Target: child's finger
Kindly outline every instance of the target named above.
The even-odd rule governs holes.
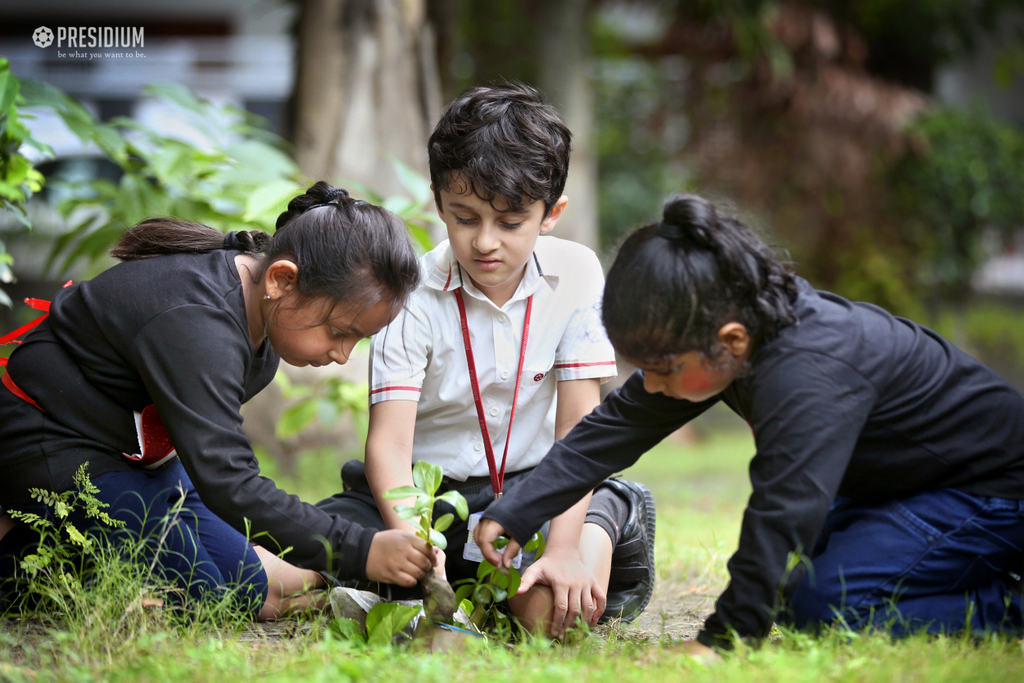
[[[520,586],[516,594],[521,595],[528,591],[537,582],[540,577],[540,571],[537,564],[532,565],[522,574]]]
[[[393,583],[406,587],[410,587],[414,586],[418,583],[419,579],[415,576],[407,572],[399,570],[394,574]]]
[[[490,519],[483,519],[477,525],[474,531],[474,539],[485,558],[495,566],[500,566],[503,562],[501,553],[493,547],[495,540],[501,535],[505,533],[505,529],[498,523]]]
[[[501,564],[505,569],[511,568],[513,563],[514,559],[521,549],[521,547],[517,541],[514,538],[509,540],[509,542],[500,558]]]
[[[567,593],[567,608],[562,623],[561,631],[563,635],[567,630],[575,625],[582,612],[582,593],[579,589],[575,587]]]
[[[607,600],[605,592],[595,585],[592,589],[592,598],[594,602],[594,610],[591,621],[589,622],[591,626],[596,626],[597,622],[603,614],[606,608],[606,602]]]
[[[551,634],[555,637],[561,637],[564,632],[567,613],[569,612],[569,602],[570,596],[569,591],[561,587],[552,586],[553,608],[551,619]]]
[[[581,592],[581,611],[580,616],[584,622],[589,626],[594,626],[596,622],[595,614],[596,604],[592,591],[588,588]]]

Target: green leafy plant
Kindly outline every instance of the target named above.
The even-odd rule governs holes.
[[[433,521],[434,506],[439,500],[452,505],[461,519],[465,520],[468,516],[468,503],[459,491],[448,491],[440,495],[435,495],[440,487],[443,477],[443,469],[439,466],[420,460],[413,467],[414,486],[397,487],[386,492],[383,497],[392,500],[414,499],[413,505],[398,505],[394,508],[401,518],[410,521],[418,519],[419,529],[417,534],[431,545],[443,550],[448,546],[444,533],[454,521],[454,514],[448,513]],[[451,585],[430,569],[420,583],[424,597],[424,611],[428,623],[449,623],[458,606]]]
[[[60,493],[56,493],[36,488],[28,489],[32,499],[47,506],[54,517],[16,510],[8,511],[11,518],[30,526],[40,534],[40,542],[33,551],[20,559],[19,566],[29,579],[29,590],[60,607],[67,596],[81,591],[80,568],[75,562],[76,554],[88,555],[94,552],[97,538],[80,530],[71,519],[74,513],[81,512],[86,519],[93,519],[110,528],[119,528],[125,526],[125,521],[112,519],[102,508],[110,507],[95,497],[99,490],[91,481],[87,471],[87,463],[83,463],[73,476],[74,488]]]
[[[470,621],[477,629],[499,635],[507,639],[511,634],[511,622],[508,615],[498,607],[510,597],[517,593],[521,584],[521,574],[515,567],[511,567],[506,571],[500,570],[485,558],[478,567],[476,579],[466,579],[459,582],[461,584],[455,594],[456,598],[470,616]],[[543,554],[546,543],[544,535],[537,531],[524,546],[523,551],[527,553],[535,551],[538,559]],[[508,546],[508,537],[498,537],[494,544],[495,548],[500,550]]]
[[[365,631],[360,623],[353,619],[342,617],[335,618],[328,625],[329,632],[346,640],[367,644],[373,648],[391,644],[394,640],[420,612],[420,607],[390,602],[380,602],[372,607],[366,616]]]

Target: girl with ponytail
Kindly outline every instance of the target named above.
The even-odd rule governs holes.
[[[110,516],[125,523],[114,538],[141,545],[160,574],[198,600],[232,593],[260,619],[316,604],[321,595],[305,591],[324,582],[319,572],[412,586],[436,562],[426,543],[409,532],[369,530],[291,497],[262,475],[242,426],[239,406],[271,382],[280,360],[299,366],[346,362],[356,342],[377,332],[395,316],[419,281],[418,261],[400,218],[380,207],[352,199],[346,191],[319,182],[289,204],[272,236],[257,230],[224,234],[206,226],[174,218],[147,219],[127,232],[111,253],[122,262],[92,280],[66,287],[54,298],[48,315],[11,355],[0,394],[0,578],[12,579],[37,534],[2,511],[49,512],[30,496],[29,488],[59,492],[72,489],[75,472],[84,464]],[[89,528],[94,520],[76,519],[77,528]],[[288,548],[287,563],[274,554]]]
[[[633,464],[644,452],[720,400],[751,424],[757,449],[749,468],[753,491],[744,514],[738,550],[728,563],[731,580],[690,650],[706,655],[706,647],[729,647],[732,637],[763,639],[775,621],[807,629],[835,623],[854,629],[883,628],[899,635],[919,630],[1020,633],[1024,629],[1019,588],[1024,544],[1024,396],[1001,377],[930,330],[871,305],[818,291],[791,273],[749,229],[697,196],[674,196],[666,202],[662,221],[639,229],[624,242],[606,280],[602,316],[611,342],[640,369],[553,448],[523,485],[490,506],[474,533],[489,560],[506,564],[542,521],[562,512],[604,478]],[[513,538],[502,555],[493,549],[493,539],[507,531]]]

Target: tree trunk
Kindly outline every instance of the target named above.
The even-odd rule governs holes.
[[[543,31],[539,81],[542,90],[550,102],[557,107],[573,134],[573,153],[565,193],[569,199],[569,205],[555,232],[559,236],[579,242],[594,249],[598,249],[598,193],[596,140],[593,131],[593,114],[594,106],[590,72],[589,22],[588,0],[559,0],[546,3],[541,27]]]
[[[384,197],[404,193],[393,168],[392,158],[400,160],[422,174],[427,175],[426,139],[442,107],[435,35],[427,16],[427,0],[301,0],[298,36],[298,69],[295,98],[295,158],[302,172],[313,179],[325,178],[342,184],[355,180]]]

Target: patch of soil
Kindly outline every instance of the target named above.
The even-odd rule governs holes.
[[[713,612],[715,600],[721,591],[721,587],[658,581],[650,602],[645,610],[627,629],[634,629],[652,637],[670,637],[675,640],[695,638],[702,626],[704,619]]]

